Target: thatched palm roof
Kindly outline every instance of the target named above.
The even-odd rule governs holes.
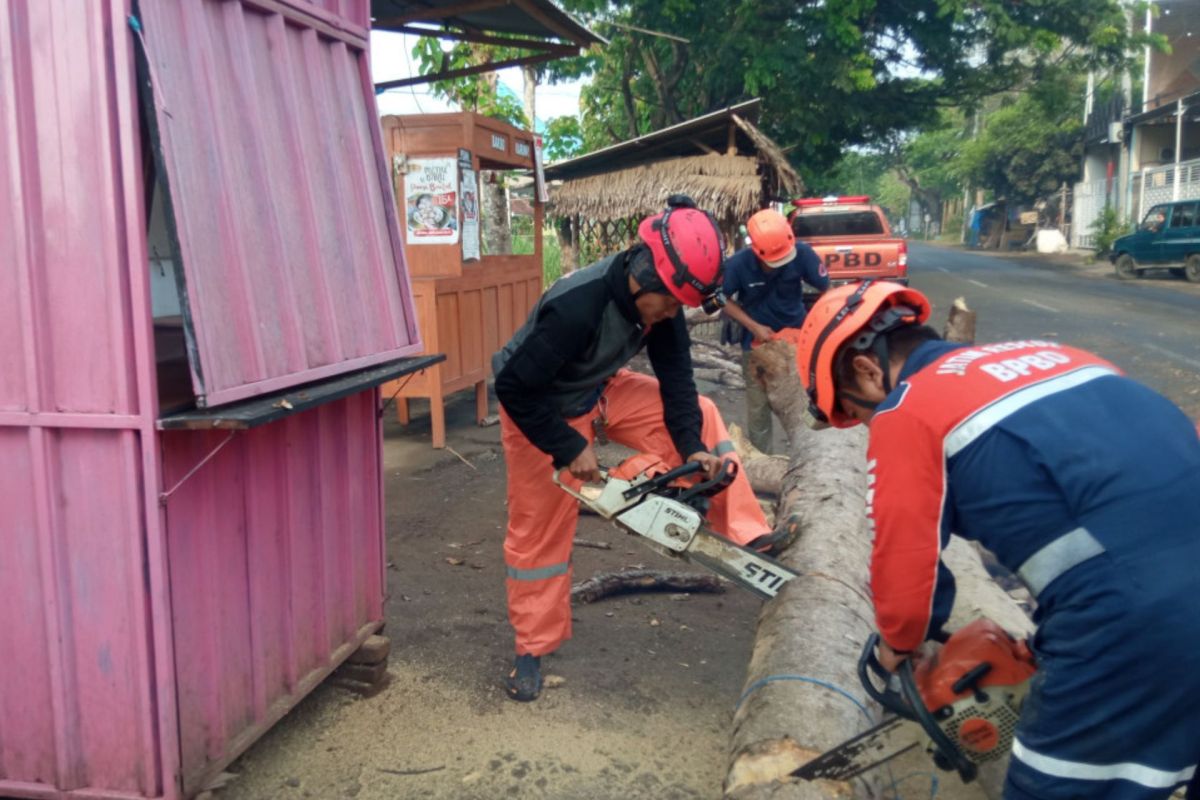
[[[725,223],[737,224],[771,200],[794,197],[802,191],[802,182],[778,146],[748,119],[757,115],[759,100],[750,101],[624,143],[546,167],[547,178],[558,180],[551,187],[549,213],[561,217],[574,216],[600,222],[643,216],[662,209],[669,194],[684,193]]]
[[[706,155],[678,157],[608,173],[573,179],[551,188],[551,213],[555,215],[578,215],[591,220],[605,221],[652,214],[662,210],[669,194],[686,193],[701,207],[710,211],[719,218],[745,218],[762,207],[762,182],[758,170],[758,161],[753,156]]]

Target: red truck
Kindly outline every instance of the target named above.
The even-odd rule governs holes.
[[[871,202],[868,196],[823,197],[793,200],[788,218],[797,239],[809,244],[822,260],[834,285],[867,278],[891,280],[908,284],[907,245],[904,239],[893,235],[883,211]]]

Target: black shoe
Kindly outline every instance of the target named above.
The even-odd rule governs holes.
[[[506,687],[509,695],[512,699],[523,702],[533,701],[538,698],[543,686],[542,676],[540,670],[540,657],[526,654],[517,656],[514,665],[506,679]]]

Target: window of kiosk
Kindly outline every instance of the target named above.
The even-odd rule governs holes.
[[[159,393],[165,409],[186,401],[180,354],[186,356],[191,399],[198,408],[215,408],[359,371],[421,351],[367,64],[367,41],[351,30],[325,24],[290,3],[265,4],[248,0],[197,0],[191,3],[146,3],[142,8],[139,88],[153,177],[148,179],[147,230],[156,334],[162,341]],[[212,36],[195,39],[195,30],[207,30]]]

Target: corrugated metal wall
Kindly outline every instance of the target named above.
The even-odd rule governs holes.
[[[335,665],[334,651],[357,638],[364,624],[382,622],[382,549],[379,434],[374,392],[367,392],[237,435],[170,497],[167,508],[180,712],[181,745],[185,787],[194,787],[203,775],[226,763],[249,731],[256,737]],[[226,431],[164,433],[164,484],[171,487],[229,435]]]
[[[111,83],[103,28],[109,3],[31,2],[8,2],[0,16],[0,176],[0,380],[0,410],[136,414],[131,343],[126,334],[131,320],[122,276],[125,254],[122,217],[111,202],[96,202],[117,195],[120,179],[111,160],[117,134],[113,105],[118,87]]]
[[[141,4],[155,92],[159,135],[174,211],[198,364],[193,362],[193,383],[202,405],[220,404],[420,351],[394,209],[389,168],[385,163],[363,40],[331,26],[310,28],[306,14],[265,12],[249,0],[144,0]]]
[[[172,494],[165,512],[158,504],[161,466],[172,483],[210,452],[214,434],[173,434],[160,440],[154,428],[155,391],[136,92],[127,0],[7,0],[0,4],[0,796],[85,800],[176,797],[181,748],[192,780],[235,757],[378,624],[382,611],[382,518],[375,392],[368,392],[239,436]],[[213,58],[242,58],[225,48],[224,34],[198,44]],[[327,0],[324,5],[363,14],[358,0]],[[336,264],[338,251],[321,253]]]
[[[155,687],[150,644],[150,593],[144,549],[144,391],[139,393],[132,331],[141,319],[131,306],[130,251],[145,252],[129,239],[125,205],[130,155],[136,151],[133,76],[112,63],[131,65],[126,41],[111,41],[114,20],[121,31],[127,10],[122,0],[13,0],[0,7],[0,353],[0,794],[53,797],[53,788],[78,789],[89,796],[160,795]]]

